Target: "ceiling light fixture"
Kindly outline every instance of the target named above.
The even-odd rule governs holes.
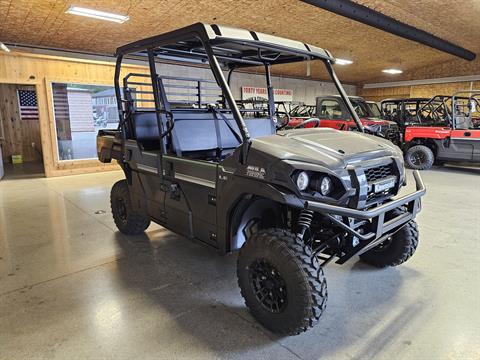
[[[403,73],[403,71],[398,69],[386,69],[382,70],[382,72],[390,74],[399,74]]]
[[[120,23],[124,23],[125,21],[130,20],[128,16],[121,15],[100,11],[91,9],[74,6],[71,6],[66,12],[66,13],[94,18],[104,20]]]
[[[0,49],[6,52],[10,52],[10,50],[4,43],[0,42]]]
[[[349,65],[353,63],[353,61],[345,59],[336,58],[335,60],[335,64],[340,65]]]

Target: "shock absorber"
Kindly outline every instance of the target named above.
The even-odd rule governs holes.
[[[300,213],[298,219],[298,223],[297,238],[304,240],[305,233],[309,230],[313,220],[314,212],[310,210],[303,209]]]

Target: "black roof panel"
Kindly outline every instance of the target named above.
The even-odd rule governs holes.
[[[116,55],[135,55],[146,56],[147,50],[152,49],[157,56],[169,59],[194,62],[207,62],[207,55],[203,44],[209,44],[218,60],[226,65],[233,64],[244,66],[254,66],[261,65],[265,62],[272,64],[287,63],[301,61],[308,59],[319,59],[336,61],[328,51],[306,43],[257,32],[217,25],[212,25],[201,23],[197,23],[166,33],[130,43],[117,49]]]

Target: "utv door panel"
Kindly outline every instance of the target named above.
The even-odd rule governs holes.
[[[480,129],[477,129],[473,130],[469,130],[471,133],[471,140],[474,148],[473,151],[473,160],[477,162],[480,161]]]
[[[462,150],[460,151],[465,151],[465,155],[468,156],[467,160],[480,160],[480,130],[472,129],[452,130],[452,141]]]
[[[473,155],[473,144],[467,144],[456,141],[456,139],[448,138],[441,140],[435,140],[437,147],[437,151],[436,158],[440,160],[444,160],[467,161],[471,160]]]
[[[165,222],[164,213],[164,204],[165,194],[158,175],[152,175],[139,172],[132,176],[133,185],[131,189],[134,198],[133,201],[138,201],[138,205],[140,205],[142,201],[146,204],[148,213],[150,217],[163,224]]]
[[[467,161],[473,160],[474,144],[477,141],[471,136],[473,132],[469,130],[465,130],[451,130],[451,145],[452,151],[458,152],[458,156],[454,157],[462,160],[469,160]]]
[[[137,201],[144,200],[147,206],[148,213],[151,217],[162,223],[165,221],[164,214],[165,190],[162,184],[161,176],[158,172],[159,156],[159,152],[138,151],[137,145],[127,144],[126,148],[129,159],[128,163],[134,172],[132,179],[133,186],[130,187],[133,195]]]
[[[164,156],[165,182],[167,190],[167,194],[165,198],[165,209],[169,225],[174,231],[179,232],[187,236],[196,238],[212,245],[217,246],[216,237],[216,205],[215,207],[216,190],[217,164],[204,161],[197,161],[171,156]]]

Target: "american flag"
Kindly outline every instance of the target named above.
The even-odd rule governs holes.
[[[36,91],[32,90],[17,90],[18,94],[19,107],[20,113],[20,118],[23,120],[38,120],[39,118],[38,104],[37,102]]]

